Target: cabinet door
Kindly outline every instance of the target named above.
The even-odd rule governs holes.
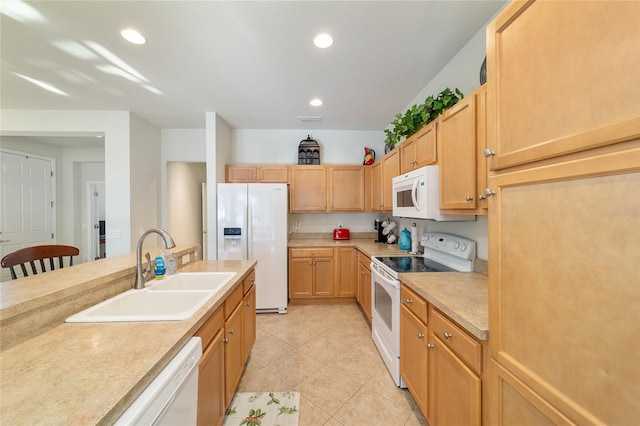
[[[489,127],[488,139],[496,156],[489,164],[492,170],[518,165],[640,137],[640,85],[637,80],[640,67],[640,1],[579,1],[532,1],[510,3],[487,28],[487,52],[488,110],[493,122]]]
[[[255,303],[256,299],[256,289],[254,284],[244,296],[243,301],[243,351],[245,364],[248,358],[256,339],[256,307]]]
[[[242,375],[244,364],[243,350],[244,344],[242,329],[243,323],[243,311],[241,302],[225,322],[224,336],[225,348],[224,346],[225,370],[225,406],[229,405]]]
[[[371,290],[371,273],[368,265],[364,263],[360,262],[359,265],[358,284],[359,288],[358,295],[359,299],[358,300],[360,306],[363,311],[368,322],[371,323],[371,318],[372,314],[371,309],[371,303],[372,299]]]
[[[489,304],[491,337],[489,341],[492,356],[519,380],[578,424],[627,424],[640,417],[640,400],[619,397],[640,390],[637,356],[640,352],[640,339],[630,337],[638,334],[637,322],[630,326],[629,318],[640,318],[640,295],[639,278],[640,241],[636,232],[640,227],[640,140],[598,150],[601,154],[582,158],[585,152],[570,161],[489,176],[490,186],[496,193],[489,200],[490,300]],[[492,410],[509,409],[504,401],[493,400]]]
[[[392,179],[400,174],[400,167],[399,150],[395,149],[386,155],[383,160],[383,211],[391,211],[393,207]]]
[[[383,161],[375,162],[371,167],[371,210],[375,212],[376,211],[384,211],[383,191]]]
[[[317,211],[327,211],[327,178],[326,167],[322,166],[291,166],[290,205],[290,212]]]
[[[400,166],[400,170],[401,174],[414,170],[416,166],[416,155],[415,144],[416,140],[413,135],[407,139],[399,145]]]
[[[443,114],[440,120],[439,128],[440,164],[440,209],[465,209],[476,210],[476,164],[477,160],[476,151],[475,98],[473,94],[468,96]]]
[[[329,166],[329,211],[363,212],[365,209],[365,179],[364,166]]]
[[[435,120],[424,127],[415,134],[415,168],[433,164],[437,162],[437,146],[436,142],[437,126],[440,120]]]
[[[402,355],[400,358],[400,372],[408,388],[416,403],[425,417],[428,415],[428,386],[428,351],[427,347],[428,333],[427,326],[421,321],[408,309],[402,304],[400,314],[400,352]]]
[[[310,297],[313,295],[313,283],[314,277],[313,258],[291,258],[289,262],[289,295],[291,298]]]
[[[341,247],[336,250],[337,254],[338,268],[337,287],[336,296],[345,297],[349,296],[353,297],[356,293],[358,265],[358,253],[356,249],[352,247]]]
[[[198,401],[197,424],[200,426],[221,425],[223,421],[225,413],[225,376],[224,371],[225,367],[224,356],[223,331],[220,329],[211,342],[206,348],[199,364]]]
[[[477,207],[476,214],[481,215],[487,215],[488,204],[486,195],[484,193],[485,188],[487,188],[487,160],[484,153],[487,148],[487,112],[486,108],[487,86],[485,83],[478,91],[475,98],[476,106],[476,146],[477,150],[476,157],[476,189]]]
[[[226,181],[228,183],[256,183],[257,179],[258,167],[254,165],[225,165]]]
[[[313,259],[313,269],[314,287],[313,296],[334,296],[334,262],[333,258],[319,257]]]
[[[431,334],[429,341],[435,346],[429,351],[430,409],[430,417],[435,425],[467,425],[472,426],[481,424],[481,379],[451,352],[439,339],[435,334]]]
[[[288,183],[288,166],[259,166],[259,183]]]

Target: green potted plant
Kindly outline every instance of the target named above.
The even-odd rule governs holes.
[[[437,118],[440,114],[454,105],[464,97],[463,93],[457,88],[452,91],[450,88],[446,88],[435,97],[431,96],[427,97],[424,103],[414,105],[407,110],[404,114],[398,113],[390,123],[392,127],[384,130],[385,136],[385,153],[394,148],[396,144],[400,142],[403,137],[408,138],[427,124]]]

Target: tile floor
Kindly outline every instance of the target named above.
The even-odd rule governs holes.
[[[387,426],[422,425],[427,424],[407,390],[396,387],[387,370],[371,338],[369,327],[357,306],[351,303],[326,305],[290,305],[287,314],[258,314],[257,319],[257,338],[238,388],[238,392],[263,391],[297,391],[301,392],[300,426],[329,425],[383,425]]]

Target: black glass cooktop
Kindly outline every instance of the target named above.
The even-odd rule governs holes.
[[[380,261],[389,268],[399,273],[416,272],[455,272],[455,270],[426,258],[415,256],[394,256],[392,257],[376,257],[376,259]]]

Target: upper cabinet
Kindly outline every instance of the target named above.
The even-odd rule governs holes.
[[[225,180],[229,183],[288,183],[288,165],[254,165],[234,164],[234,165],[225,165]]]
[[[488,83],[495,86],[488,98],[488,115],[495,121],[489,126],[488,140],[493,157],[489,164],[491,171],[616,143],[631,137],[640,137],[640,85],[638,73],[640,66],[640,3],[636,1],[622,2],[593,1],[587,2],[543,2],[514,2],[492,22],[491,37],[487,36],[487,50],[494,53],[487,60]]]
[[[436,142],[436,137],[437,119],[427,125],[407,139],[406,141],[399,145],[400,155],[400,175],[420,167],[436,163],[437,159]]]
[[[324,166],[305,165],[303,166],[291,166],[290,171],[290,212],[327,211],[327,168]]]
[[[365,173],[364,166],[351,166],[347,165],[343,166],[335,165],[337,166],[328,166],[329,180],[328,185],[329,201],[328,206],[330,211],[357,212],[365,212]]]
[[[466,214],[479,215],[486,214],[486,200],[483,194],[486,183],[486,160],[482,154],[486,145],[486,85],[483,85],[444,113],[438,122],[438,144],[440,171],[440,208],[450,214]]]

